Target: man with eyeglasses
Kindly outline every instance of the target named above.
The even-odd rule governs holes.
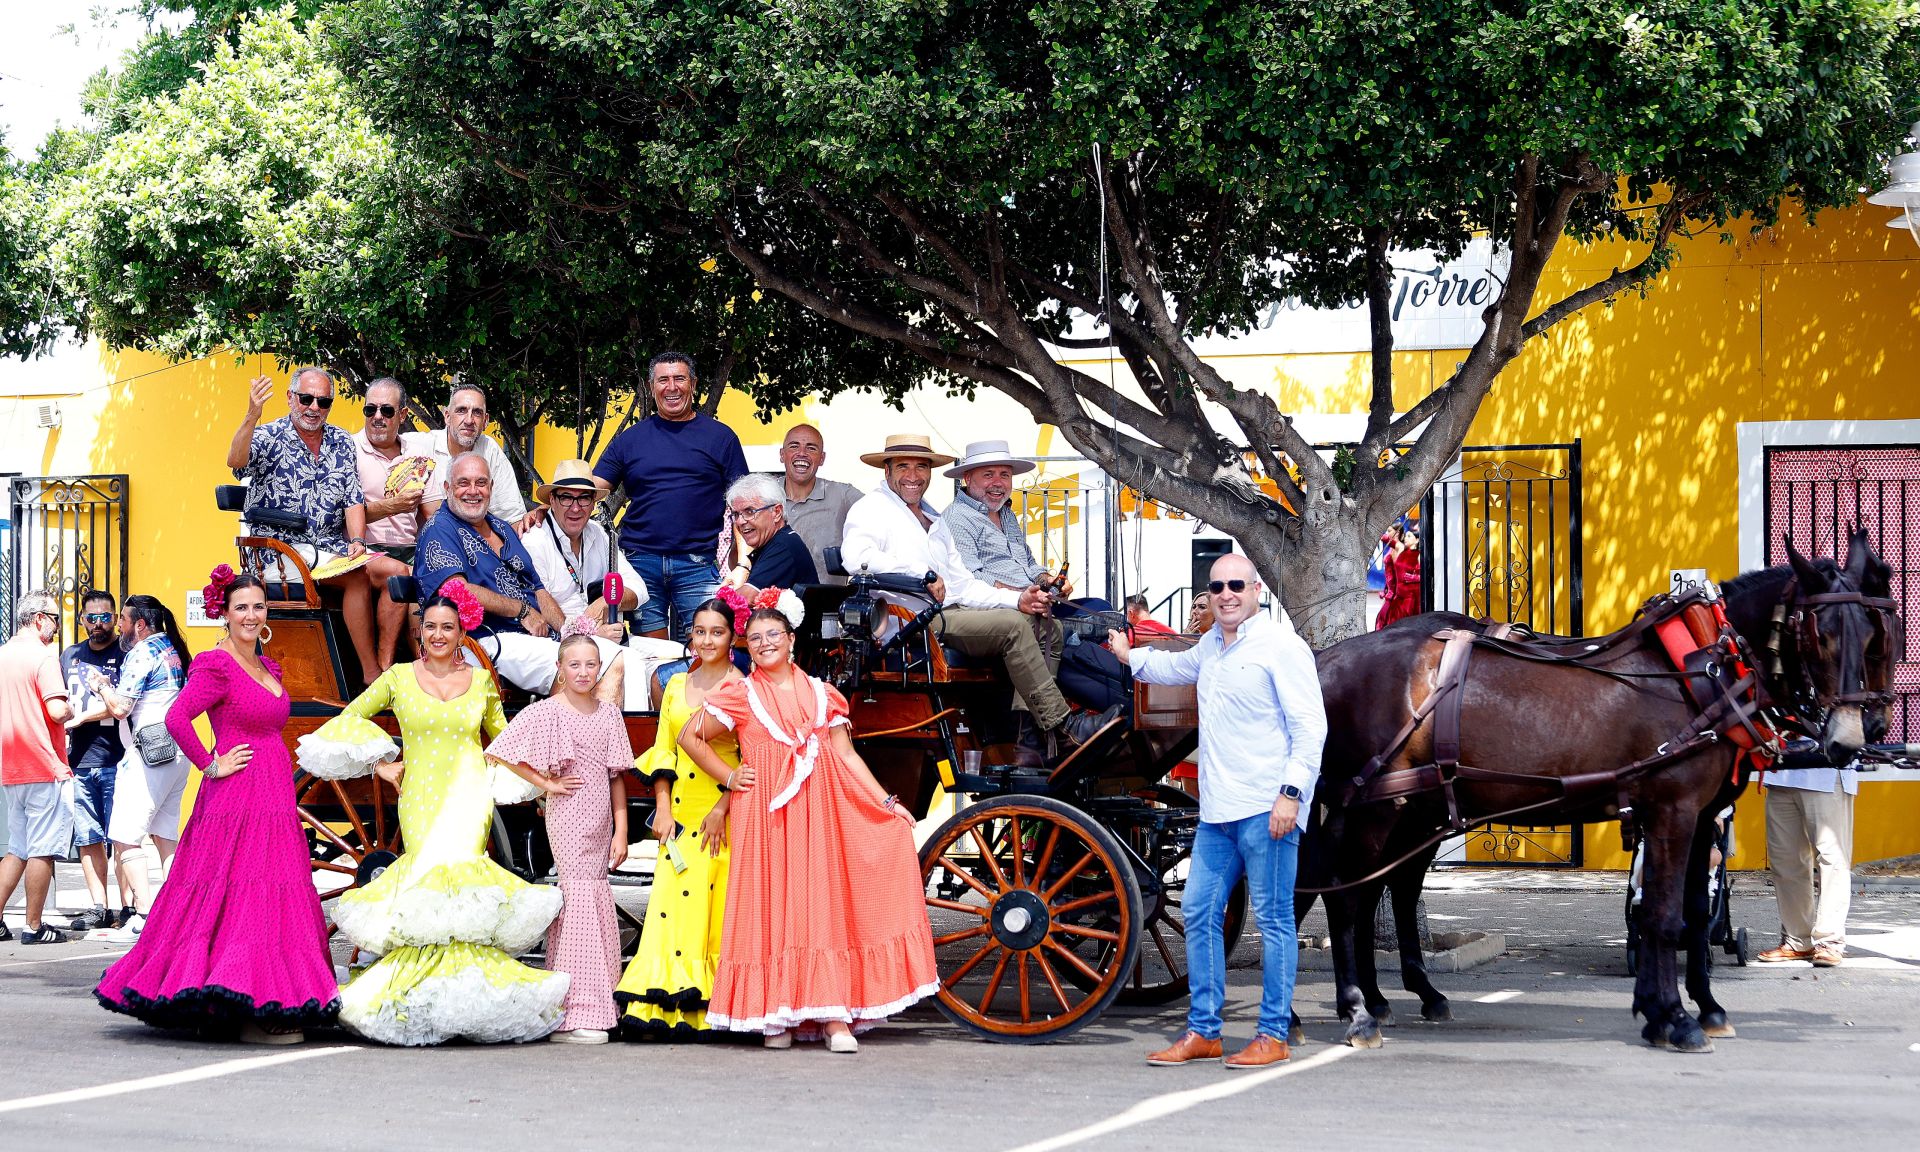
[[[231,441],[227,462],[235,477],[248,486],[244,517],[252,534],[286,541],[312,570],[342,558],[353,559],[367,552],[367,516],[352,436],[328,422],[336,391],[332,374],[318,366],[295,369],[287,393],[289,415],[263,425],[259,422],[274,385],[265,374],[251,382],[247,413]],[[341,588],[345,620],[364,679],[370,682],[380,673],[371,588],[366,574],[356,569],[322,581]],[[250,514],[262,508],[297,514],[307,522],[303,530],[287,530],[252,522]]]
[[[636,609],[650,597],[643,581],[615,545],[607,529],[592,519],[596,507],[609,493],[606,481],[593,475],[590,463],[579,459],[561,461],[553,470],[553,479],[535,490],[536,499],[553,510],[541,525],[521,537],[546,590],[556,602],[564,622],[584,615],[599,623],[601,637],[618,642],[626,635],[620,614]],[[615,571],[623,584],[620,604],[609,606],[604,595],[605,577]]]
[[[110,683],[118,681],[123,656],[117,628],[118,613],[115,597],[107,591],[91,590],[82,594],[82,622],[87,636],[61,653],[61,667],[75,714],[66,722],[68,763],[73,771],[74,844],[80,856],[83,877],[91,898],[90,908],[73,919],[70,927],[81,932],[115,927],[118,922],[109,909],[107,881],[110,824],[118,766],[125,753],[118,723],[90,682],[89,669]],[[123,919],[133,916],[135,887],[125,876],[125,862],[115,854]]]
[[[818,583],[818,573],[806,542],[785,522],[784,489],[778,478],[754,472],[735,481],[727,490],[726,499],[735,527],[750,551],[750,564],[734,568],[724,583],[739,590],[750,600],[762,589],[770,587],[789,589],[800,585]]]
[[[1150,1064],[1165,1066],[1221,1059],[1226,967],[1223,915],[1232,889],[1244,875],[1262,944],[1263,987],[1256,1036],[1246,1047],[1224,1061],[1229,1069],[1258,1068],[1285,1061],[1297,959],[1293,896],[1300,840],[1317,779],[1328,728],[1314,655],[1279,608],[1275,617],[1260,611],[1261,582],[1252,563],[1243,555],[1227,554],[1213,563],[1209,588],[1215,622],[1196,645],[1179,652],[1130,647],[1124,631],[1109,632],[1113,651],[1129,663],[1138,682],[1197,686],[1199,720],[1199,824],[1195,835],[1182,907],[1191,991],[1187,1031],[1171,1046],[1146,1057]]]
[[[4,909],[24,877],[26,890],[26,918],[21,944],[65,943],[67,936],[42,920],[53,878],[55,861],[65,856],[72,839],[72,813],[64,791],[71,774],[65,755],[64,723],[73,716],[56,645],[61,616],[56,600],[45,592],[35,591],[20,597],[15,606],[16,630],[11,640],[0,646],[0,787],[6,795],[6,855],[0,858],[0,909]],[[11,932],[0,919],[0,940],[11,939]]]
[[[383,671],[394,662],[399,637],[406,627],[406,606],[393,601],[386,590],[389,577],[410,574],[420,524],[437,513],[440,501],[425,499],[433,465],[426,454],[409,454],[402,445],[402,430],[409,422],[409,403],[404,387],[395,378],[381,377],[368,384],[362,409],[365,425],[353,438],[358,479],[365,499],[366,537],[374,558],[362,569],[377,607],[375,611],[378,671]]]
[[[477,453],[487,464],[493,488],[488,512],[524,534],[541,516],[537,510],[530,512],[520,492],[517,475],[504,448],[484,431],[489,423],[488,399],[483,389],[465,382],[454,386],[442,411],[444,430],[403,433],[402,449],[409,454],[426,455],[438,464],[423,498],[423,504],[439,504],[446,498],[451,461],[463,453]]]

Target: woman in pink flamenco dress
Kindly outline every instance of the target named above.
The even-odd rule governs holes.
[[[204,779],[164,885],[134,949],[108,968],[95,992],[102,1006],[162,1028],[198,1030],[211,1036],[261,1043],[294,1043],[303,1039],[302,1029],[333,1023],[340,1003],[320,902],[312,881],[307,841],[297,814],[293,766],[281,736],[290,708],[277,663],[257,653],[266,617],[265,591],[255,577],[217,571],[208,596],[210,616],[225,608],[228,637],[193,661],[186,684],[166,715],[166,729]],[[218,756],[203,745],[193,723],[202,713],[210,716]]]

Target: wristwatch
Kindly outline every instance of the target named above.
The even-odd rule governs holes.
[[[1280,796],[1293,800],[1297,803],[1303,800],[1304,794],[1299,788],[1290,784],[1280,786]]]

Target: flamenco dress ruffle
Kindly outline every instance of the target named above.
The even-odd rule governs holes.
[[[342,894],[334,910],[334,921],[349,941],[382,957],[341,990],[340,1023],[361,1036],[383,1043],[420,1047],[460,1038],[478,1042],[522,1042],[540,1039],[559,1026],[568,987],[566,974],[536,970],[512,959],[539,940],[560,909],[561,893],[525,882],[487,859],[482,851],[492,810],[491,788],[478,740],[481,717],[457,715],[464,698],[443,702],[420,692],[407,671],[392,688],[391,703],[409,743],[399,812],[406,852],[367,886]],[[351,758],[367,772],[399,751],[371,720],[348,712],[301,740],[301,765]],[[505,723],[487,679],[493,723]],[[397,665],[382,681],[407,668]]]

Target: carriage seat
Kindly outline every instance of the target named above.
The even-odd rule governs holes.
[[[269,508],[246,509],[246,485],[216,485],[214,502],[219,510],[243,514],[242,533],[235,541],[243,569],[261,577],[266,585],[271,606],[319,608],[323,606],[321,585],[312,580],[309,567],[295,549],[280,540],[253,534],[252,527],[266,527],[286,531],[301,531],[307,527],[306,520],[295,513]]]

